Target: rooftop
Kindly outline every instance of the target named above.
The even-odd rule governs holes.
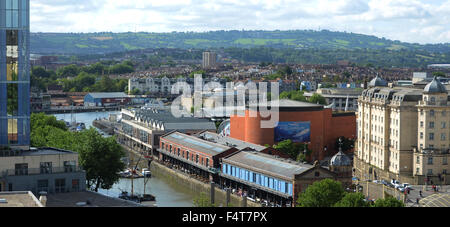
[[[255,144],[254,144],[240,140],[235,139],[227,136],[223,136],[216,133],[208,132],[207,131],[199,134],[198,135],[200,138],[214,143],[221,144],[226,146],[238,148],[236,149],[241,150],[245,148],[251,148],[257,151],[261,151],[267,149],[267,147]]]
[[[267,102],[267,107],[277,107],[285,109],[288,108],[306,108],[310,107],[317,108],[323,108],[323,105],[306,102],[297,101],[286,99],[278,99],[280,100],[275,100]],[[250,104],[249,107],[254,108],[255,108],[261,105],[261,103],[257,103],[259,104]]]
[[[265,154],[257,152],[249,152],[241,151],[231,156],[227,157],[221,161],[231,163],[250,169],[260,172],[265,173],[269,175],[281,177],[285,179],[294,179],[296,175],[300,174],[314,167],[313,165],[305,164],[285,159],[275,157],[275,156]]]
[[[203,119],[191,117],[181,117],[179,118],[172,115],[172,113],[163,111],[155,112],[148,110],[136,110],[135,116],[143,123],[148,123],[152,124],[155,123],[159,124],[163,124],[164,130],[168,131],[175,130],[188,130],[186,129],[195,130],[203,130],[201,129],[210,130],[216,130],[215,124],[207,119]]]
[[[190,136],[179,132],[173,132],[163,136],[162,138],[166,139],[172,142],[194,150],[209,154],[213,156],[221,153],[231,148],[231,147],[226,146],[219,144],[203,140],[194,136]]]
[[[34,196],[34,194],[29,191],[14,191],[12,192],[0,192],[0,207],[43,207],[43,206],[39,200]]]
[[[0,157],[17,156],[34,156],[49,155],[53,155],[72,154],[76,154],[75,152],[63,150],[62,149],[50,148],[31,148],[28,150],[0,150]]]
[[[442,83],[438,81],[436,77],[434,77],[434,79],[428,84],[426,86],[424,90],[424,93],[447,93],[447,89],[446,88]]]
[[[129,96],[123,92],[107,92],[103,93],[90,93],[86,94],[89,95],[93,98],[128,98]]]
[[[155,206],[152,202],[144,202],[140,204],[134,202],[116,198],[106,196],[99,193],[88,191],[82,192],[76,192],[64,193],[48,194],[46,207],[78,207],[77,203],[81,203],[83,207],[132,207]],[[86,202],[89,201],[89,204]]]

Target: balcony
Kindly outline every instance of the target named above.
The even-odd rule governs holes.
[[[61,167],[47,168],[37,168],[17,169],[10,169],[2,171],[2,176],[17,176],[36,175],[57,174],[61,173],[82,172],[83,170],[81,167],[69,166],[65,167]]]

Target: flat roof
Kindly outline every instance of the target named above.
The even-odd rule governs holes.
[[[221,153],[231,148],[231,147],[226,146],[219,144],[203,140],[198,138],[194,136],[190,136],[179,132],[173,132],[169,134],[162,137],[163,138],[172,142],[183,146],[189,149],[190,149],[202,152],[213,156]]]
[[[25,156],[33,156],[50,155],[54,155],[73,154],[77,154],[76,152],[68,151],[60,149],[52,148],[31,148],[28,150],[0,150],[0,157]]]
[[[222,159],[223,162],[231,164],[235,164],[244,168],[267,174],[276,177],[276,176],[291,180],[295,179],[295,175],[300,174],[314,167],[313,165],[298,163],[300,162],[291,161],[282,158],[278,158],[274,156],[261,153],[257,152],[252,152],[242,151]]]
[[[13,191],[11,192],[0,192],[0,207],[43,207],[43,206],[39,200],[34,196],[34,194],[29,191]]]

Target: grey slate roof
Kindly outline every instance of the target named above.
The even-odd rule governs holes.
[[[235,139],[227,136],[223,136],[216,133],[208,132],[203,132],[197,135],[199,136],[199,137],[208,141],[214,142],[215,143],[224,145],[237,148],[237,149],[241,150],[245,148],[249,148],[253,149],[257,151],[261,151],[267,149],[267,147],[251,143],[250,143],[240,140]]]
[[[194,136],[190,136],[182,133],[177,132],[173,132],[171,133],[163,136],[162,138],[166,139],[174,143],[180,144],[181,145],[189,149],[190,149],[202,152],[213,156],[221,153],[231,148],[220,144],[209,142],[198,138]]]
[[[164,125],[165,130],[182,130],[186,129],[199,130],[216,130],[215,123],[208,120],[209,119],[204,119],[189,117],[183,117],[179,118],[175,117],[169,112],[162,111],[157,113],[147,110],[137,110],[135,116],[142,121],[147,122],[155,122],[160,123]]]
[[[348,166],[352,165],[352,162],[350,158],[341,151],[340,151],[335,155],[333,156],[330,162],[330,165],[335,166]]]
[[[285,159],[280,158],[276,158],[275,156],[265,154],[257,152],[250,152],[242,151],[231,156],[221,159],[225,163],[234,164],[244,168],[276,177],[292,180],[295,179],[295,175],[301,174],[315,167],[312,165],[306,164],[302,164],[297,162],[291,161],[291,163]]]
[[[104,98],[126,98],[130,97],[126,94],[122,92],[106,92],[104,93],[90,93],[86,94],[89,95],[93,98],[95,99]]]
[[[387,81],[386,81],[377,75],[373,80],[369,82],[368,86],[371,87],[386,87],[388,85]]]
[[[436,77],[434,77],[434,78],[430,83],[425,86],[424,93],[447,93],[447,89],[446,88],[443,84],[438,81]]]

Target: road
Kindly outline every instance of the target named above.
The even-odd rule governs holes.
[[[407,197],[407,201],[406,206],[409,207],[418,207],[418,205],[416,202],[418,197],[419,199],[419,207],[420,205],[420,200],[421,200],[431,195],[439,193],[441,194],[445,193],[446,194],[450,194],[450,185],[437,186],[439,190],[439,192],[434,192],[431,186],[429,184],[426,191],[424,185],[413,185],[411,190]],[[422,196],[420,196],[420,191],[422,191]]]

